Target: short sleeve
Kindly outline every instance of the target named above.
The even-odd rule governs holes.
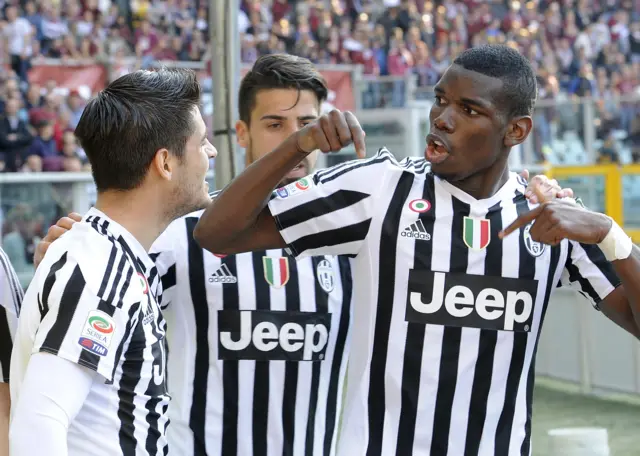
[[[607,261],[603,253],[597,245],[587,245],[569,240],[568,256],[561,280],[561,285],[574,289],[582,294],[591,301],[592,305],[597,309],[600,302],[606,298],[611,292],[621,284],[621,281],[615,272],[611,263]]]
[[[180,218],[169,225],[169,226],[153,244],[150,250],[150,256],[155,263],[160,277],[160,282],[162,286],[162,293],[158,295],[158,300],[163,310],[174,300],[174,295],[176,291],[176,269],[175,240],[174,236],[183,235],[185,234],[177,232],[181,229],[184,230],[184,219]]]
[[[321,170],[275,191],[269,203],[269,209],[285,242],[294,256],[333,255],[357,255],[367,237],[376,207],[376,194],[383,188],[387,173],[397,162],[387,149],[382,149],[371,159],[346,162],[333,167]]]
[[[0,383],[8,383],[9,379],[11,356],[13,345],[13,341],[17,325],[17,317],[11,310],[0,304]]]
[[[36,297],[41,317],[35,336],[32,353],[47,352],[95,371],[107,380],[112,382],[115,369],[127,347],[133,329],[138,322],[141,306],[147,306],[145,299],[149,299],[148,292],[131,263],[127,261],[115,261],[113,266],[104,262],[106,266],[100,267],[101,262],[89,260],[86,255],[74,255],[66,250],[52,263],[47,262],[45,271],[39,271],[30,287],[37,287]]]
[[[16,273],[4,251],[0,250],[0,354],[0,382],[9,383],[9,373],[11,354],[13,347],[13,341],[17,327],[18,318],[23,298],[23,291]]]

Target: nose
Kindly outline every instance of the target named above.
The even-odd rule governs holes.
[[[434,121],[434,126],[439,130],[444,131],[448,133],[452,132],[454,127],[453,122],[449,113],[449,109],[444,108]]]
[[[207,150],[207,154],[209,158],[214,158],[217,156],[218,152],[216,148],[208,141],[207,140],[208,145],[206,149]]]

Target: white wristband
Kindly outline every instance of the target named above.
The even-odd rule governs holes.
[[[631,254],[633,247],[633,243],[631,239],[617,223],[611,218],[612,225],[610,230],[601,243],[598,244],[604,255],[608,261],[621,260],[628,258]]]

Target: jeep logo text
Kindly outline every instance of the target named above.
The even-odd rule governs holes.
[[[223,310],[218,312],[219,340],[219,358],[225,360],[237,360],[241,359],[260,360],[315,361],[324,359],[330,330],[331,314],[307,312],[263,311],[249,311]]]
[[[531,280],[427,271],[411,270],[409,278],[408,303],[405,317],[408,322],[498,330],[530,332],[534,306],[537,294],[537,280]]]

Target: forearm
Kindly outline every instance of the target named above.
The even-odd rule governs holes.
[[[10,450],[12,456],[30,456],[41,453],[43,448],[47,449],[46,453],[51,456],[64,456],[68,455],[67,436],[69,425],[80,410],[90,390],[95,375],[92,371],[50,354],[38,353],[31,356],[20,391],[10,429]]]
[[[9,456],[9,450],[8,435],[9,429],[10,403],[10,392],[8,383],[0,383],[0,456]]]
[[[612,261],[612,264],[624,287],[624,294],[627,299],[637,327],[640,328],[640,249],[634,245],[630,256],[625,259]]]
[[[257,224],[260,215],[266,206],[273,191],[282,180],[306,155],[298,150],[296,136],[292,135],[273,151],[249,166],[226,187],[214,200],[204,212],[195,229],[194,236],[198,243],[204,248],[211,251],[219,250],[221,246],[226,246],[237,237],[241,237],[247,230]]]

